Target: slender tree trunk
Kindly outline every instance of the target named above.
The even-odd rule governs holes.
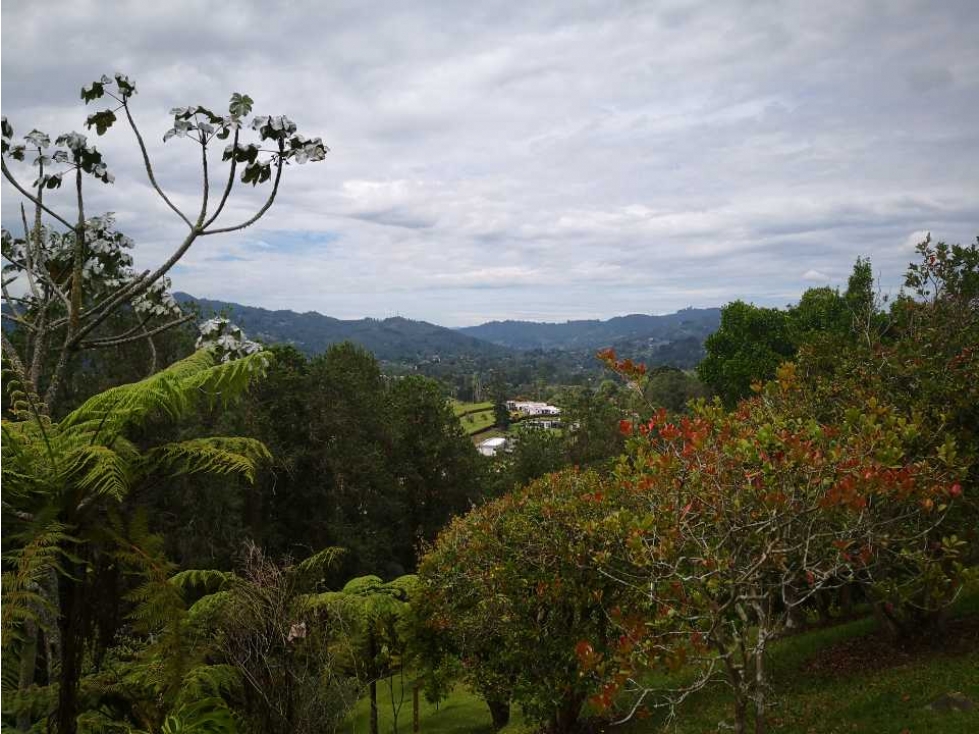
[[[797,630],[805,627],[805,619],[801,608],[798,604],[798,598],[790,584],[783,584],[783,596],[786,606],[786,623],[785,628],[793,630]]]
[[[38,642],[39,631],[36,624],[28,618],[24,626],[25,637],[19,665],[18,691],[23,692],[33,684],[37,660]],[[27,732],[31,727],[30,714],[25,712],[17,716],[17,731]]]
[[[61,652],[60,629],[56,619],[48,608],[43,611],[45,622],[43,634],[44,641],[46,674],[45,683],[49,685],[54,683],[56,676],[56,663],[60,658]],[[51,603],[53,609],[60,609],[59,585],[57,573],[52,568],[48,573],[44,583],[44,592]]]
[[[403,706],[405,697],[404,667],[402,665],[399,670],[400,694],[400,699],[396,702],[393,687],[393,676],[389,677],[388,682],[389,692],[391,701],[393,728],[393,734],[399,734],[399,730],[398,725],[399,721],[400,711]]]
[[[416,682],[412,687],[413,698],[412,699],[412,730],[413,734],[417,734],[420,730],[419,719],[419,697],[420,685]]]
[[[373,632],[368,632],[368,653],[371,666],[371,679],[369,685],[370,713],[370,734],[379,734],[378,715],[377,688],[377,678],[373,670],[377,654],[376,643]]]
[[[60,615],[59,624],[61,647],[58,708],[56,713],[57,729],[58,734],[77,734],[78,697],[78,688],[81,670],[82,650],[83,641],[80,632],[81,610],[79,602],[81,588],[79,582],[65,574],[59,577]],[[75,575],[79,575],[81,571],[74,567],[69,570]]]
[[[733,731],[737,734],[745,734],[746,730],[747,708],[747,700],[738,690],[735,694],[735,718]]]
[[[772,620],[770,605],[756,600],[753,605],[757,618],[757,640],[752,651],[753,665],[754,669],[753,694],[755,721],[755,734],[765,734],[766,728],[765,708],[766,704],[766,677],[765,658],[767,643],[771,633],[768,622]]]
[[[754,686],[755,734],[765,734],[766,729],[765,708],[765,672],[764,663],[765,645],[764,641],[760,639],[754,655],[755,675]],[[765,634],[764,630],[759,630],[759,635]]]
[[[579,694],[575,694],[565,699],[555,712],[553,727],[554,734],[566,734],[572,731],[577,723],[580,715],[582,705],[584,701],[584,697]]]
[[[499,730],[506,726],[510,720],[510,701],[502,699],[487,698],[486,701],[491,714],[492,723],[494,730]]]

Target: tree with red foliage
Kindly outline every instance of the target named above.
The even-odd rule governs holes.
[[[906,448],[917,439],[919,428],[897,411],[872,399],[834,424],[819,423],[797,408],[804,397],[792,363],[781,366],[776,379],[729,413],[718,403],[698,403],[691,416],[672,423],[662,410],[647,423],[622,427],[633,435],[617,473],[624,491],[643,493],[645,512],[615,514],[608,519],[605,533],[626,539],[627,554],[615,558],[599,552],[596,558],[607,574],[647,597],[655,612],[617,667],[682,662],[698,671],[694,682],[672,691],[651,691],[635,679],[608,678],[596,659],[593,671],[608,687],[606,701],[625,691],[632,694],[627,716],[649,705],[673,708],[690,693],[719,678],[733,688],[735,699],[735,731],[744,732],[752,709],[756,733],[764,732],[769,683],[765,660],[769,641],[783,633],[792,612],[819,592],[853,580],[869,583],[886,579],[899,559],[917,559],[921,565],[954,563],[959,541],[950,537],[937,549],[931,540],[960,500],[962,469],[938,453],[910,459]],[[634,366],[616,364],[627,379],[642,375]]]

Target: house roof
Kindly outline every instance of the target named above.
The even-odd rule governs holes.
[[[481,447],[485,447],[489,448],[494,447],[498,447],[502,446],[506,443],[507,439],[503,437],[493,437],[495,438],[490,438],[483,441],[479,444]]]

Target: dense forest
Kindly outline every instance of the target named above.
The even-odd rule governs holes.
[[[227,315],[254,340],[268,344],[289,344],[310,357],[321,353],[334,344],[350,341],[370,351],[388,374],[419,373],[439,379],[455,398],[478,401],[483,397],[481,388],[499,374],[518,393],[532,393],[541,384],[596,384],[605,378],[601,364],[593,357],[598,349],[614,346],[620,354],[664,367],[692,370],[704,357],[703,341],[719,326],[720,309],[689,309],[663,316],[633,315],[605,320],[571,321],[561,324],[529,322],[494,322],[455,330],[404,318],[339,320],[313,312],[276,311],[175,293],[173,299],[202,318]]]
[[[20,139],[3,119],[3,174],[25,202],[23,232],[3,231],[3,725],[6,732],[347,732],[362,707],[372,734],[381,732],[380,708],[390,709],[392,731],[407,728],[408,689],[434,703],[476,697],[495,730],[564,733],[599,730],[611,722],[667,724],[690,714],[683,701],[705,690],[726,690],[724,718],[735,732],[763,732],[780,709],[772,690],[786,672],[769,664],[775,644],[798,630],[863,614],[893,640],[911,642],[946,635],[954,606],[976,595],[979,457],[979,246],[922,241],[896,299],[880,299],[869,260],[857,259],[845,289],[813,288],[783,310],[734,300],[721,309],[553,325],[502,322],[457,332],[403,320],[341,322],[316,315],[286,315],[198,300],[195,309],[170,293],[169,270],[198,239],[247,227],[272,208],[287,163],[316,164],[327,155],[322,141],[302,135],[285,116],[252,116],[252,99],[235,93],[225,113],[201,106],[176,108],[169,137],[205,152],[220,140],[228,177],[221,196],[204,196],[198,213],[178,207],[157,184],[148,154],[146,180],[188,230],[160,270],[140,274],[112,216],[86,217],[83,192],[111,177],[99,151],[79,132],[52,139],[35,130]],[[136,82],[117,74],[84,87],[83,100],[101,106],[86,121],[100,135],[117,125],[140,131],[131,114]],[[477,384],[513,441],[498,457],[480,456],[449,399],[473,400]],[[561,430],[510,424],[507,399],[540,394],[561,407]],[[223,204],[239,186],[266,187],[268,202],[244,220],[229,219]],[[76,206],[48,194],[72,180]]]

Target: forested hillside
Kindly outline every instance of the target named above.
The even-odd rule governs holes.
[[[462,333],[500,345],[522,350],[537,349],[551,349],[566,350],[595,349],[627,342],[636,349],[694,337],[701,341],[718,327],[720,316],[720,308],[698,309],[689,308],[672,314],[662,315],[634,314],[602,320],[578,320],[556,323],[521,321],[496,321],[457,330]]]
[[[435,324],[398,317],[375,319],[340,320],[314,312],[299,313],[287,310],[274,311],[251,306],[196,297],[177,292],[174,297],[182,304],[196,304],[204,318],[223,313],[228,314],[253,338],[269,343],[290,344],[309,356],[322,353],[332,344],[351,341],[372,352],[379,360],[391,362],[416,361],[464,356],[481,357],[501,357],[509,353],[507,349]]]
[[[254,339],[270,344],[290,344],[308,355],[320,354],[330,345],[349,340],[372,352],[382,363],[421,366],[430,373],[443,376],[447,370],[434,365],[447,362],[452,370],[469,372],[499,368],[514,371],[542,360],[565,374],[599,371],[593,353],[600,348],[614,347],[623,355],[655,364],[692,369],[704,355],[703,342],[719,325],[720,309],[686,309],[674,314],[656,316],[637,314],[603,320],[570,321],[562,324],[517,321],[491,322],[477,326],[451,329],[426,322],[402,318],[343,320],[312,312],[278,311],[176,293],[175,298],[180,304],[195,304],[203,317],[226,313]]]

